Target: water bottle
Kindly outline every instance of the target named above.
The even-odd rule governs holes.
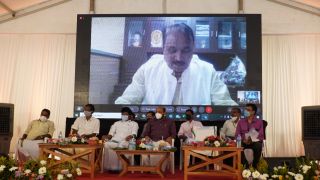
[[[48,143],[49,138],[47,137],[44,138],[44,143]]]
[[[136,148],[136,139],[134,138],[134,134],[133,136],[129,143],[129,150],[135,150]]]
[[[242,146],[241,143],[242,139],[240,134],[239,133],[236,139],[236,143],[238,149],[239,148]]]
[[[63,141],[63,136],[61,130],[58,136],[58,139],[60,143]]]

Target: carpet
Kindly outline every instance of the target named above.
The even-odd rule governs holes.
[[[173,176],[171,173],[167,173],[165,177],[163,179],[158,175],[156,174],[144,173],[136,172],[132,174],[131,172],[122,177],[119,177],[118,174],[110,174],[106,172],[102,174],[100,173],[96,173],[95,178],[95,180],[114,180],[118,179],[123,180],[147,180],[152,179],[157,180],[164,179],[175,180],[182,180],[183,178],[183,172],[178,170],[177,170],[175,174]],[[211,179],[220,180],[229,180],[236,179],[232,177],[214,176],[188,176],[188,180],[213,180]],[[80,177],[76,179],[81,180],[88,180],[90,179],[90,175],[88,174],[84,174]]]

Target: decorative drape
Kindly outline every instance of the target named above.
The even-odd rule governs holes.
[[[320,34],[313,35],[263,35],[262,48],[263,56],[262,60],[263,98],[263,115],[269,124],[266,130],[267,155],[274,157],[291,157],[305,154],[302,142],[302,132],[301,107],[311,105],[320,105],[320,71],[318,70],[320,63]]]
[[[15,105],[14,124],[14,136],[11,145],[12,152],[18,139],[23,133],[27,125],[30,121],[39,117],[41,109],[46,108],[51,109],[51,115],[50,119],[55,122],[56,130],[55,135],[61,131],[64,133],[66,117],[73,114],[75,57],[76,38],[75,34],[0,34],[0,102],[5,103],[12,103]],[[262,49],[263,56],[262,60],[263,88],[263,113],[264,119],[268,121],[267,134],[266,138],[267,156],[278,157],[298,156],[304,154],[303,145],[301,139],[302,135],[301,122],[301,107],[308,105],[320,105],[320,72],[318,68],[320,64],[320,34],[306,35],[263,35],[263,42]]]
[[[0,103],[14,103],[14,135],[11,144],[11,151],[13,151],[19,137],[21,137],[27,126],[30,121],[39,118],[42,109],[47,108],[51,110],[50,120],[54,121],[56,129],[55,134],[60,131],[64,132],[66,116],[73,116],[75,57],[75,34],[65,35],[67,34],[0,34]]]

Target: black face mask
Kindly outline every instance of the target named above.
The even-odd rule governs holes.
[[[192,119],[192,115],[186,114],[186,118],[187,120],[191,120]]]

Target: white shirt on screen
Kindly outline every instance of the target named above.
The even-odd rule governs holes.
[[[137,123],[134,121],[129,120],[125,121],[124,121],[121,120],[116,122],[112,125],[108,134],[113,136],[112,139],[113,140],[120,142],[125,140],[126,137],[130,135],[137,135],[138,129],[139,128]]]
[[[78,117],[75,121],[71,128],[76,130],[78,131],[78,135],[92,134],[93,133],[99,134],[100,126],[100,122],[97,118],[91,117],[88,121],[85,116],[81,116],[83,117]]]
[[[198,128],[202,128],[203,126],[201,122],[199,121],[192,120],[191,122],[189,121],[187,121],[181,124],[178,134],[178,137],[182,135],[184,135],[191,139],[195,138],[194,137],[194,134],[192,133],[192,129],[196,127]]]
[[[184,105],[236,105],[238,104],[231,99],[227,86],[219,78],[218,74],[214,68],[213,65],[200,59],[197,55],[194,55],[187,69],[182,74],[180,79],[181,83],[180,92],[176,92],[177,80],[173,74],[173,70],[169,68],[164,59],[163,55],[155,54],[144,64],[139,68],[132,78],[132,82],[126,89],[122,95],[116,99],[115,104],[170,104],[178,102],[177,104]],[[180,95],[179,99],[174,98],[175,93]]]

